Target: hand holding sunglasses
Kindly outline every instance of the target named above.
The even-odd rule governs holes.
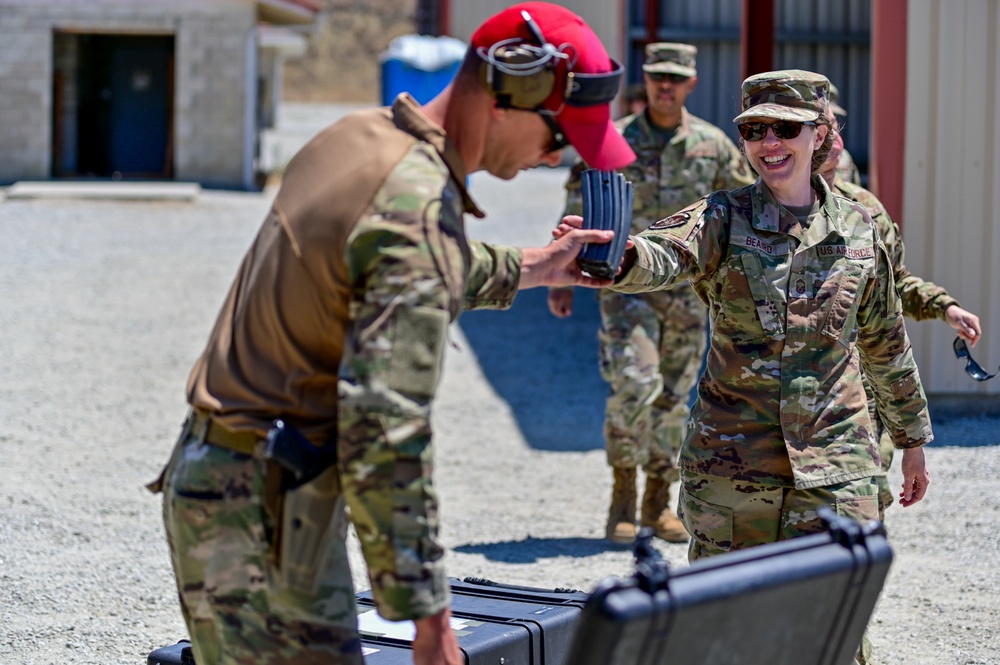
[[[956,337],[953,343],[953,348],[957,359],[966,359],[966,364],[965,371],[969,376],[978,381],[985,381],[994,377],[997,373],[990,374],[972,358],[965,340],[960,337]]]

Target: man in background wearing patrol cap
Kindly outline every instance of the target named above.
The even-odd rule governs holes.
[[[599,361],[602,375],[609,384],[604,430],[608,463],[613,468],[614,482],[605,537],[617,543],[631,543],[636,536],[637,466],[643,468],[647,477],[640,510],[640,525],[652,527],[659,538],[672,542],[685,542],[689,535],[670,506],[670,486],[679,476],[676,459],[684,434],[689,395],[697,378],[706,344],[706,310],[689,284],[672,290],[632,295],[603,290],[599,293],[601,317]],[[678,43],[655,43],[647,45],[643,77],[648,103],[645,111],[622,118],[616,124],[638,157],[635,162],[619,170],[633,183],[635,198],[631,233],[635,234],[715,190],[737,188],[755,180],[742,154],[721,129],[688,113],[684,103],[697,84],[696,46]],[[580,174],[585,168],[597,166],[584,159],[574,166],[568,181],[565,214],[582,213]],[[558,288],[549,290],[549,311],[562,318],[572,313],[573,288]]]
[[[164,518],[181,605],[199,665],[262,663],[363,663],[346,543],[346,502],[361,544],[378,612],[388,620],[414,620],[413,659],[419,665],[464,662],[450,624],[450,592],[438,530],[439,504],[433,481],[431,407],[438,385],[449,326],[464,308],[509,308],[518,289],[543,285],[607,286],[580,273],[574,262],[584,242],[608,242],[611,232],[580,231],[537,249],[494,246],[466,238],[463,215],[483,216],[464,185],[468,174],[482,169],[504,180],[539,164],[558,165],[561,147],[571,144],[595,167],[615,170],[634,160],[634,154],[612,124],[609,104],[619,90],[621,69],[579,16],[554,4],[535,2],[513,6],[490,18],[476,32],[455,80],[425,107],[402,93],[390,107],[357,112],[323,130],[290,161],[275,200],[241,266],[207,343],[188,380],[189,415],[165,472],[149,488],[164,493]]]

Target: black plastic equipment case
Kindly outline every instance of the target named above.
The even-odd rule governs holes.
[[[451,609],[458,642],[468,665],[490,664],[527,665],[569,665],[568,656],[579,616],[590,594],[572,589],[546,589],[502,584],[477,578],[452,579],[450,581],[452,596]],[[412,653],[409,641],[365,632],[362,620],[362,634],[366,665],[412,664]],[[369,590],[357,595],[358,614],[374,610],[374,604]]]
[[[180,640],[175,644],[157,649],[150,653],[147,658],[147,665],[195,665],[193,653],[188,640]]]
[[[831,509],[820,509],[829,531],[695,561],[688,567],[672,571],[650,544],[651,531],[644,529],[636,546],[637,572],[627,579],[608,578],[597,585],[581,616],[569,660],[574,665],[850,665],[883,586],[893,557],[883,525],[875,520],[865,525],[836,515]]]

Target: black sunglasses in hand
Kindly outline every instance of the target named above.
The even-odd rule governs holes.
[[[969,376],[978,381],[985,381],[994,377],[997,373],[990,374],[984,369],[972,358],[965,340],[960,337],[956,337],[953,343],[953,348],[957,359],[966,359],[966,364],[965,371]]]

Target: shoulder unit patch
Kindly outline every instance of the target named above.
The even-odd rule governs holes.
[[[660,220],[650,225],[649,229],[654,230],[660,230],[674,228],[682,226],[690,220],[691,216],[689,212],[681,212]]]

